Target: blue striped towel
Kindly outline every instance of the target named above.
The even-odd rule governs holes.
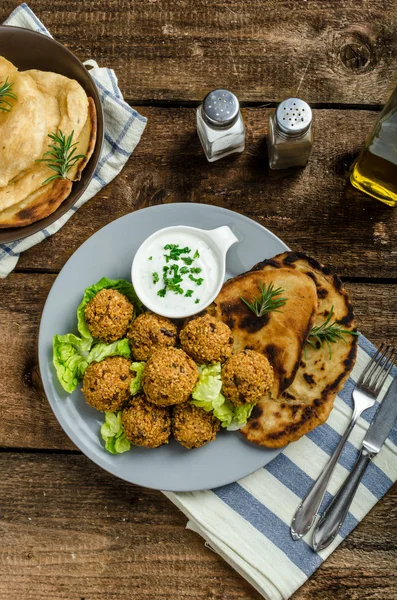
[[[179,507],[189,519],[187,527],[200,534],[211,548],[218,553],[268,600],[288,599],[311,575],[365,516],[397,479],[397,427],[395,426],[380,453],[369,466],[364,476],[346,519],[334,543],[325,550],[317,554],[310,548],[311,535],[310,531],[302,541],[293,541],[290,534],[290,524],[297,507],[310,488],[336,447],[351,418],[352,410],[352,390],[361,373],[375,351],[374,346],[364,337],[360,335],[358,355],[356,364],[347,383],[336,399],[333,409],[326,423],[289,446],[267,466],[237,482],[212,490],[188,493],[166,493],[167,497]],[[353,431],[341,456],[320,511],[326,507],[346,477],[358,456],[358,450],[378,404],[365,412]],[[393,377],[397,376],[397,366],[393,368],[381,394],[380,400]]]
[[[126,103],[118,86],[117,78],[113,70],[106,68],[100,68],[94,60],[87,60],[84,64],[91,67],[90,74],[99,90],[103,108],[105,125],[104,142],[102,154],[93,178],[85,192],[71,209],[53,224],[37,233],[24,239],[6,244],[0,245],[0,278],[6,277],[15,267],[21,253],[54,234],[72,217],[77,210],[119,174],[138,143],[145,128],[147,119],[143,117]],[[5,22],[6,25],[23,27],[50,36],[48,31],[28,6],[24,3],[17,7]]]

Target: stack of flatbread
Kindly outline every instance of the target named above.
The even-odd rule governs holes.
[[[357,335],[346,335],[345,339],[332,343],[331,356],[327,345],[314,344],[315,349],[306,343],[313,327],[322,325],[333,309],[331,324],[335,321],[346,330],[356,332],[351,302],[339,278],[315,260],[301,253],[287,252],[255,265],[252,270],[226,282],[210,309],[211,313],[229,325],[233,332],[235,353],[248,347],[264,354],[270,362],[274,370],[275,380],[269,395],[259,400],[242,432],[248,440],[264,446],[278,448],[296,440],[326,420],[332,408],[335,397],[346,381],[354,365],[357,349]],[[259,284],[270,284],[283,289],[282,296],[288,298],[286,304],[280,308],[280,312],[271,312],[259,318],[241,301],[241,297],[248,299],[258,296]]]
[[[96,114],[94,100],[88,97],[80,84],[76,81],[55,73],[32,70],[20,72],[11,62],[0,56],[0,86],[5,82],[12,83],[12,92],[16,95],[17,99],[8,99],[12,106],[9,112],[0,110],[0,227],[15,227],[28,225],[51,214],[69,196],[74,181],[78,180],[94,149],[96,138]],[[54,174],[45,163],[36,162],[49,150],[50,139],[48,135],[59,130],[67,137],[74,131],[73,142],[78,142],[76,153],[84,156],[67,172],[67,178],[56,179],[43,186],[44,181]]]

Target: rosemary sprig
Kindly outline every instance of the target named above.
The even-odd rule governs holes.
[[[57,133],[51,133],[47,136],[54,142],[49,145],[50,150],[43,154],[43,158],[36,161],[46,163],[49,169],[53,170],[56,174],[49,177],[41,184],[44,185],[55,179],[68,179],[67,175],[69,171],[76,163],[76,162],[85,156],[81,154],[75,154],[78,142],[73,142],[74,130],[67,138],[60,129]]]
[[[334,312],[334,306],[332,306],[329,314],[325,321],[319,326],[313,327],[306,343],[314,349],[319,348],[318,343],[322,348],[325,341],[328,348],[330,360],[332,357],[331,343],[335,343],[339,340],[342,340],[345,344],[347,342],[344,336],[349,335],[357,336],[359,333],[344,329],[335,320],[331,325],[330,322]]]
[[[261,317],[270,312],[283,312],[277,309],[282,306],[287,302],[288,298],[284,297],[278,298],[284,291],[284,289],[280,287],[275,289],[273,283],[267,285],[259,283],[260,298],[254,296],[251,301],[247,301],[244,297],[239,297],[246,305],[257,317]]]
[[[13,83],[8,83],[8,77],[5,81],[0,87],[0,110],[5,111],[3,112],[8,112],[12,109],[12,105],[6,98],[17,100],[17,96],[12,90]]]

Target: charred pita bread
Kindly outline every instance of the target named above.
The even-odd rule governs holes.
[[[237,353],[245,349],[251,349],[263,354],[267,357],[274,370],[274,382],[271,393],[276,399],[290,385],[300,364],[303,349],[312,327],[317,308],[317,300],[316,287],[313,279],[297,269],[285,268],[276,268],[269,262],[265,261],[248,272],[226,282],[209,310],[213,315],[227,324],[232,331],[234,342],[233,352]],[[244,298],[250,301],[255,296],[260,297],[260,285],[270,285],[283,289],[282,296],[287,298],[286,303],[280,308],[280,312],[271,312],[259,318],[249,309],[240,298]]]
[[[344,339],[332,344],[332,357],[326,345],[313,349],[307,345],[299,367],[291,385],[277,398],[266,397],[256,405],[247,424],[241,431],[248,440],[263,446],[277,448],[297,440],[317,426],[325,422],[333,406],[334,399],[345,383],[355,363],[358,339],[356,335],[346,335]],[[329,269],[314,260],[301,253],[286,252],[270,260],[275,270],[288,268],[301,273],[312,279],[316,287],[318,304],[314,325],[319,326],[324,322],[333,307],[333,316],[331,322],[337,321],[345,330],[356,331],[352,306],[348,295],[339,278],[331,273]],[[255,268],[263,269],[270,261],[265,261]]]
[[[0,228],[25,226],[49,215],[69,196],[72,188],[72,182],[81,178],[82,172],[94,150],[96,139],[96,113],[94,101],[88,97],[78,82],[58,74],[35,70],[20,72],[8,61],[0,56],[0,85],[7,80],[13,85],[12,90],[18,99],[11,99],[12,109],[8,112],[0,111]],[[74,132],[73,141],[77,142],[76,153],[84,155],[68,173],[68,179],[55,179],[45,185],[42,183],[53,173],[45,163],[36,162],[48,151],[51,142],[48,135],[59,130],[67,136]]]

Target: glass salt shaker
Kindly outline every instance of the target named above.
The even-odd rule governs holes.
[[[240,110],[239,102],[236,96],[230,91],[223,89],[217,89],[208,93],[203,102],[196,110],[197,130],[203,148],[208,161],[212,162],[236,152],[243,152],[245,145],[245,129]]]
[[[304,101],[298,98],[289,98],[280,103],[275,112],[273,112],[269,118],[269,133],[267,139],[269,165],[271,169],[285,169],[291,167],[304,167],[307,163],[311,152],[313,139],[312,132],[312,112],[309,105]]]

